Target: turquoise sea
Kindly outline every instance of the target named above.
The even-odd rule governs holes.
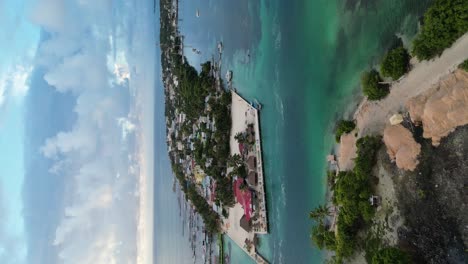
[[[419,18],[432,0],[235,0],[180,0],[180,30],[185,37],[186,55],[194,66],[212,57],[216,50],[216,43],[221,40],[224,44],[223,67],[234,71],[234,85],[241,94],[250,99],[258,99],[264,106],[261,116],[268,208],[271,234],[261,237],[260,253],[272,263],[321,263],[324,255],[312,245],[309,235],[312,222],[308,218],[308,211],[323,202],[325,197],[325,158],[333,146],[332,128],[336,119],[350,116],[359,96],[359,76],[362,71],[376,64],[397,34],[406,42],[416,33]],[[172,192],[172,180],[165,145],[162,87],[158,84],[156,113],[155,206],[155,263],[192,263],[187,237],[182,236],[180,216],[176,196]],[[226,250],[231,256],[231,263],[251,263],[250,259],[228,239]],[[201,50],[202,55],[192,54],[191,47]],[[197,8],[200,12],[200,18],[195,16]]]

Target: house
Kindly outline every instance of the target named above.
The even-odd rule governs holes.
[[[258,183],[258,176],[256,172],[254,171],[250,171],[247,178],[247,181],[250,186],[256,186]]]
[[[206,116],[203,116],[199,117],[199,123],[207,123],[208,119]]]
[[[250,156],[247,161],[248,167],[249,170],[253,170],[256,171],[257,165],[256,161],[256,157],[254,156]]]
[[[194,169],[194,173],[195,179],[197,183],[201,184],[205,177],[205,173],[204,172],[199,165],[196,165]]]
[[[244,214],[240,220],[240,225],[246,232],[250,232],[251,230],[251,219],[247,219],[246,215]]]
[[[177,144],[177,148],[180,152],[181,151],[183,150],[183,146],[182,142],[178,141]]]

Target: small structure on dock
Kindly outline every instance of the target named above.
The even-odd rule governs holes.
[[[247,219],[247,216],[245,215],[244,214],[240,220],[240,225],[246,232],[250,232],[251,230],[251,219]]]

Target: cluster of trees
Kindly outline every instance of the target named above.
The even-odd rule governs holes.
[[[372,259],[371,264],[407,264],[411,263],[410,258],[408,254],[395,247],[386,247],[381,249],[372,257]]]
[[[367,96],[369,100],[379,100],[387,96],[389,92],[389,88],[387,84],[383,84],[380,75],[376,70],[372,69],[371,71],[365,72],[362,74],[361,79],[361,83],[364,95],[366,95]]]
[[[337,124],[337,126],[335,130],[335,138],[336,142],[339,142],[341,137],[341,135],[350,133],[350,132],[354,130],[356,126],[355,122],[350,120],[340,120]]]
[[[211,65],[210,61],[205,63],[200,74],[196,71],[197,70],[186,61],[182,65],[173,69],[173,74],[177,76],[179,85],[174,88],[176,95],[176,99],[175,106],[185,113],[186,113],[188,119],[194,121],[199,118],[200,114],[205,110],[205,98],[216,91],[214,83],[214,78],[210,73]]]
[[[311,212],[309,216],[317,221],[317,225],[312,230],[311,236],[316,245],[321,248],[325,248],[336,252],[336,260],[341,263],[342,260],[351,256],[354,252],[360,242],[357,236],[358,231],[369,224],[374,214],[374,209],[370,204],[368,200],[372,193],[371,184],[372,169],[376,162],[376,154],[381,145],[381,138],[366,136],[358,140],[356,144],[357,148],[357,156],[355,160],[355,167],[353,171],[340,172],[337,178],[334,188],[333,203],[340,208],[337,223],[338,230],[336,235],[328,230],[322,219],[328,215],[328,208],[321,206]]]
[[[204,222],[207,232],[212,234],[216,233],[220,231],[220,222],[218,214],[214,212],[205,199],[205,198],[198,194],[193,184],[187,187],[187,196],[192,202],[195,207],[197,211],[201,216]]]
[[[417,56],[420,60],[427,60],[440,55],[445,49],[449,47],[461,36],[468,31],[468,2],[465,0],[436,0],[426,12],[424,16],[421,29],[419,33],[413,41],[413,55]]]
[[[410,56],[407,50],[401,45],[401,46],[395,48],[389,51],[384,57],[381,64],[381,72],[384,77],[390,77],[394,80],[397,80],[407,72],[409,68]]]
[[[194,139],[194,149],[193,153],[187,148],[183,151],[176,152],[176,157],[182,158],[186,155],[192,154],[197,163],[209,175],[213,177],[216,182],[216,204],[231,207],[235,202],[233,191],[232,178],[226,175],[227,161],[230,154],[229,145],[229,140],[231,124],[230,110],[231,98],[230,92],[224,90],[222,86],[220,90],[217,89],[212,71],[211,62],[207,61],[201,65],[201,72],[199,73],[180,55],[181,39],[171,21],[174,17],[172,0],[160,0],[160,6],[161,28],[160,33],[161,59],[163,71],[163,80],[169,80],[175,75],[178,81],[178,86],[174,87],[175,97],[173,101],[169,99],[168,89],[165,90],[166,100],[165,113],[169,120],[174,120],[176,108],[186,114],[187,119],[179,130],[186,135],[192,133],[192,126],[201,115],[205,114],[206,98],[210,96],[209,104],[211,108],[210,115],[216,125],[216,132],[204,131],[207,137],[204,143],[199,139]],[[216,233],[219,229],[219,221],[218,216],[211,208],[203,197],[197,193],[195,187],[188,181],[181,165],[176,163],[175,159],[171,156],[172,169],[179,183],[187,198],[191,200],[198,212],[204,220],[207,230]],[[205,166],[207,160],[211,160],[211,165]],[[181,139],[181,132],[178,139],[172,138],[174,142]]]

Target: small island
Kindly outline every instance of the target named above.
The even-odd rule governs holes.
[[[231,86],[232,71],[228,72],[228,83],[230,87],[225,87],[221,72],[222,43],[218,44],[219,60],[213,59],[202,64],[200,72],[188,63],[183,53],[183,38],[177,29],[178,15],[177,4],[169,0],[161,0],[161,21],[160,44],[162,53],[161,58],[165,96],[165,108],[167,140],[168,150],[173,172],[188,203],[203,220],[205,228],[205,235],[214,238],[216,234],[226,234],[241,248],[258,263],[268,263],[256,250],[259,241],[258,234],[268,234],[268,226],[260,126],[260,113],[261,105],[257,102],[249,102],[239,95]],[[222,253],[222,237],[218,236],[220,247],[220,263],[225,262]]]

